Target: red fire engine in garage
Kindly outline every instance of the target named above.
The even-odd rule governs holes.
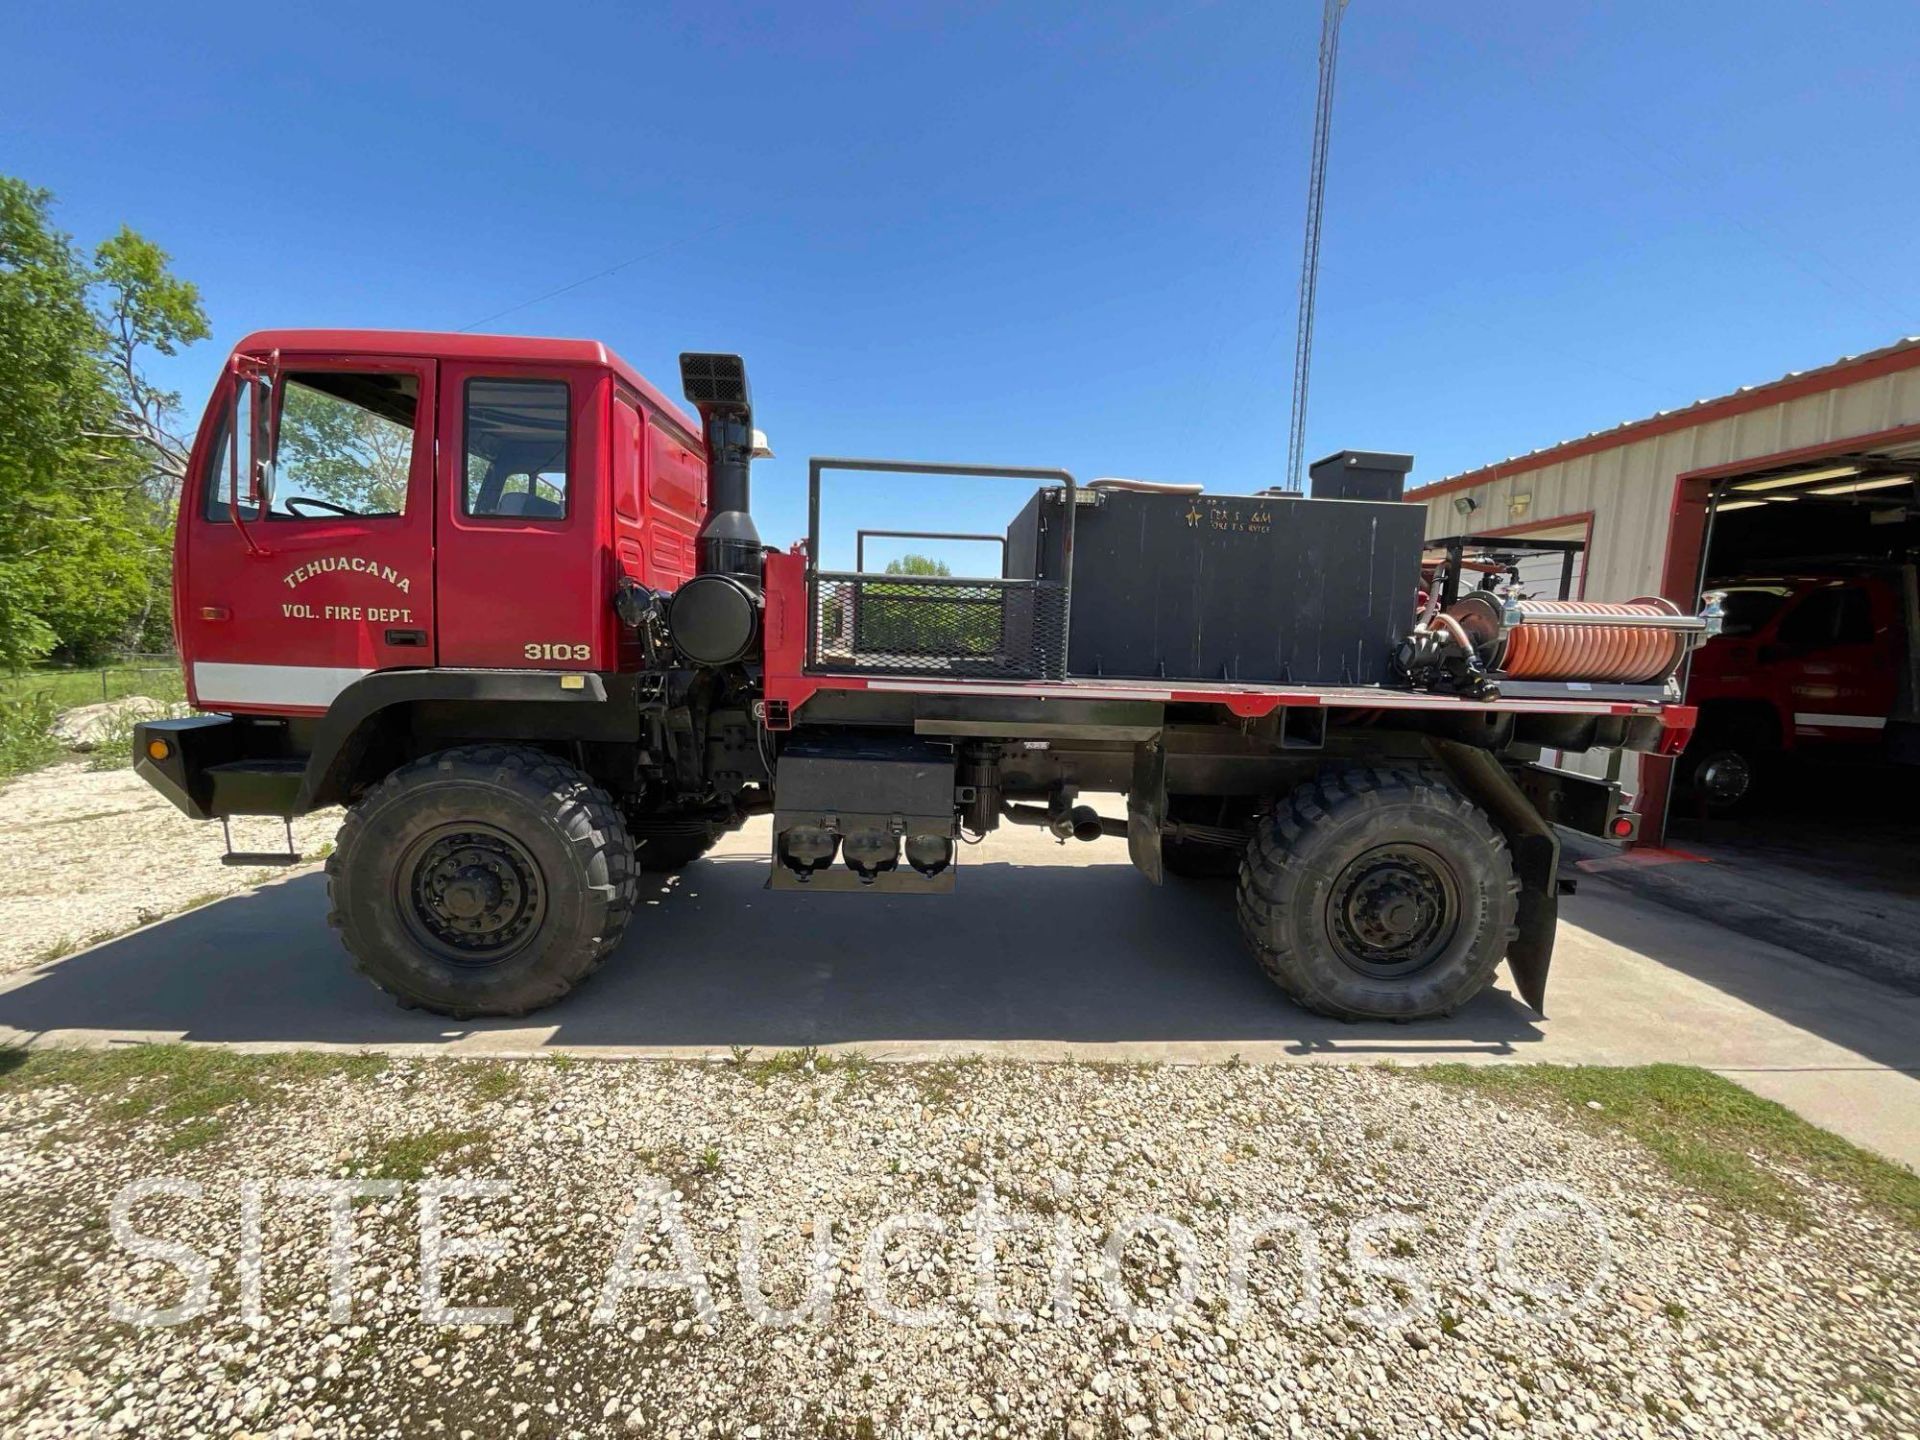
[[[1286,995],[1328,1015],[1406,1019],[1447,1012],[1486,988],[1503,958],[1527,1002],[1542,1005],[1560,892],[1556,823],[1623,838],[1636,824],[1613,785],[1539,765],[1542,750],[1680,752],[1694,717],[1677,699],[1675,671],[1718,622],[1650,599],[1610,605],[1533,599],[1499,575],[1421,587],[1422,509],[1399,501],[1408,457],[1345,451],[1314,466],[1314,494],[1213,495],[1196,486],[1077,480],[1066,470],[827,458],[810,462],[808,538],[784,550],[762,544],[749,510],[749,468],[758,448],[744,366],[725,353],[681,357],[688,415],[601,344],[418,333],[286,330],[244,339],[205,410],[177,530],[175,618],[195,717],[141,725],[136,767],[187,814],[212,820],[348,807],[328,872],[331,918],[360,969],[403,1002],[461,1016],[522,1013],[561,997],[615,950],[635,916],[638,872],[684,865],[752,815],[771,815],[768,885],[784,892],[944,893],[954,886],[958,846],[1005,823],[1041,825],[1063,839],[1120,836],[1146,878],[1230,873],[1246,943]],[[821,531],[822,481],[878,475],[899,486],[932,475],[1021,485],[993,574],[913,577],[830,568]],[[1124,794],[1124,815],[1100,815],[1082,795]]]

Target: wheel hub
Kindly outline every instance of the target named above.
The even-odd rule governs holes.
[[[1419,845],[1388,845],[1374,848],[1351,861],[1337,876],[1328,900],[1329,938],[1342,961],[1359,972],[1377,978],[1391,978],[1413,973],[1441,956],[1459,925],[1458,887],[1451,869],[1437,853]]]
[[[1713,755],[1703,762],[1698,772],[1698,781],[1701,789],[1717,803],[1730,804],[1744,796],[1752,782],[1751,768],[1743,756],[1732,752],[1721,752]]]
[[[406,879],[405,912],[413,930],[444,955],[460,963],[491,964],[501,959],[533,934],[544,912],[544,890],[538,869],[528,852],[512,837],[486,826],[445,827],[419,840],[400,872]]]

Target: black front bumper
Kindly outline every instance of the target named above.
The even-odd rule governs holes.
[[[299,813],[298,799],[306,768],[305,758],[285,753],[285,727],[252,723],[227,716],[209,715],[139,722],[133,734],[134,770],[187,816],[202,820],[238,815],[268,815],[289,818]]]

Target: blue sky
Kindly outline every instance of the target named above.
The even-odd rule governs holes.
[[[758,466],[756,509],[770,541],[802,533],[807,454],[870,454],[1040,464],[1246,490],[1282,479],[1318,0],[1230,0],[1187,5],[1110,3],[729,5],[7,6],[7,84],[0,88],[0,168],[56,191],[63,225],[89,244],[126,220],[164,245],[204,292],[216,335],[166,372],[198,404],[227,345],[253,327],[309,324],[489,330],[603,338],[672,392],[681,348],[739,349],[779,459]],[[1410,450],[1426,480],[1920,331],[1920,102],[1911,76],[1920,20],[1913,2],[1353,0],[1344,25],[1327,203],[1308,458],[1342,447]],[[867,523],[998,529],[1020,501],[1014,490],[925,494],[892,482],[874,491]]]

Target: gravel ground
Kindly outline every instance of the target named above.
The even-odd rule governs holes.
[[[1920,1247],[1913,1232],[1841,1188],[1783,1172],[1811,1224],[1727,1211],[1674,1184],[1646,1151],[1564,1117],[1449,1090],[1402,1072],[1331,1068],[860,1065],[786,1056],[774,1063],[531,1062],[490,1065],[309,1059],[297,1081],[210,1077],[194,1087],[13,1084],[0,1091],[1,1428],[16,1436],[92,1430],[173,1435],[1115,1436],[1914,1435],[1920,1355]],[[110,1322],[109,1303],[176,1304],[182,1272],[117,1248],[106,1219],[119,1187],[150,1175],[200,1181],[204,1200],[158,1197],[133,1211],[138,1230],[188,1244],[215,1263],[207,1312],[170,1328]],[[500,1254],[446,1260],[445,1303],[511,1307],[510,1324],[427,1324],[420,1315],[421,1176],[497,1177],[506,1196],[444,1201],[448,1234],[498,1237]],[[1477,1213],[1506,1186],[1551,1181],[1585,1197],[1608,1239],[1569,1219],[1518,1228],[1512,1275],[1593,1292],[1588,1305],[1522,1297],[1488,1268],[1508,1208],[1498,1209],[1477,1263],[1467,1241]],[[350,1316],[329,1316],[324,1203],[279,1193],[288,1179],[397,1176],[400,1194],[358,1202]],[[781,1328],[756,1323],[739,1275],[739,1224],[750,1213],[763,1227],[767,1303],[791,1307],[801,1295],[814,1216],[830,1221],[831,1300],[824,1321]],[[1295,1235],[1252,1252],[1246,1313],[1230,1306],[1230,1225],[1271,1212],[1298,1217],[1325,1261],[1318,1315],[1309,1313]],[[626,1288],[599,1324],[596,1308],[630,1222],[641,1277],[699,1264],[712,1287],[709,1321],[685,1288]],[[243,1320],[241,1184],[263,1180],[261,1325]],[[974,1209],[990,1186],[1002,1216],[1029,1222],[997,1243],[998,1317],[977,1288]],[[1151,1230],[1124,1247],[1114,1288],[1100,1258],[1108,1236],[1149,1212],[1187,1226],[1192,1251]],[[1362,1271],[1349,1249],[1357,1223],[1401,1216],[1360,1258],[1412,1268],[1391,1282]],[[919,1213],[949,1231],[901,1230],[880,1247],[885,1280],[861,1262],[884,1216]],[[676,1251],[656,1200],[634,1201],[649,1176],[672,1185],[689,1250]],[[873,1311],[879,1291],[895,1306],[946,1308],[938,1323],[908,1326]],[[1062,1240],[1069,1315],[1049,1298]]]
[[[229,868],[220,863],[223,847],[220,826],[189,820],[129,769],[96,771],[79,761],[61,763],[0,785],[0,871],[10,878],[0,893],[0,975],[16,973],[159,918],[297,871]],[[301,818],[293,826],[300,853],[315,856],[339,828],[341,812],[331,809]],[[235,822],[236,845],[275,850],[285,843],[277,822],[255,819]]]

